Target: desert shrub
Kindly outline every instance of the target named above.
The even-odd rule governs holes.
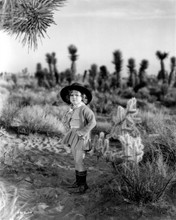
[[[12,80],[8,80],[8,81],[4,79],[0,79],[0,87],[3,88],[7,89],[8,90],[12,89],[13,85],[14,85]]]
[[[93,93],[94,97],[90,105],[91,109],[95,112],[99,113],[100,114],[110,114],[110,113],[112,109],[112,102],[111,95],[107,93],[95,92]]]
[[[128,100],[129,99],[124,98],[114,94],[113,96],[112,94],[112,102],[115,108],[116,107],[119,105],[123,107],[126,107]]]
[[[153,158],[153,156],[161,152],[162,152],[164,159],[170,166],[175,167],[176,153],[176,146],[175,148],[176,138],[175,134],[176,132],[176,121],[174,117],[167,114],[163,114],[162,110],[154,113],[150,112],[141,112],[141,116],[142,120],[141,129],[143,132],[143,139],[145,147],[145,151],[144,158],[146,159]]]
[[[34,131],[41,130],[45,132],[51,130],[52,132],[56,129],[57,132],[60,128],[61,127],[57,125],[58,121],[58,120],[62,120],[63,116],[66,111],[68,107],[66,105],[54,106],[48,104],[44,105],[43,104],[45,103],[43,96],[39,97],[33,93],[32,93],[30,97],[20,94],[16,95],[16,94],[9,96],[5,100],[5,97],[3,93],[2,95],[2,99],[0,94],[0,98],[1,105],[2,107],[0,117],[0,124],[7,129],[8,128],[21,125],[29,131]],[[39,103],[43,105],[35,105],[34,105],[34,103]],[[55,98],[55,92],[54,94],[49,97],[54,96]],[[43,121],[42,123],[41,125],[41,121]],[[44,122],[45,119],[45,124]],[[36,124],[39,123],[38,125]],[[52,128],[49,127],[51,126]]]
[[[163,111],[157,112],[145,111],[140,111],[139,113],[142,120],[142,125],[143,129],[148,133],[146,134],[158,134],[158,129],[164,128],[163,127],[164,117],[165,117],[162,112]]]
[[[158,99],[156,100],[160,100],[161,96],[161,90],[159,86],[157,85],[153,86],[150,86],[149,91],[150,91],[150,95],[153,96],[154,96]]]
[[[108,134],[110,132],[112,125],[110,122],[106,121],[97,121],[97,125],[96,126],[93,130],[92,133],[97,134],[101,133],[99,132],[105,132],[103,133]]]
[[[120,166],[116,166],[115,171],[115,177],[110,186],[114,192],[120,196],[125,200],[131,203],[137,204],[138,205],[142,205],[150,203],[154,203],[160,201],[164,196],[172,181],[174,176],[174,172],[169,169],[167,165],[163,160],[161,154],[157,159],[151,163],[150,162],[143,164],[138,165],[129,163],[123,164]]]
[[[108,116],[112,113],[113,109],[119,105],[123,106],[125,107],[127,103],[128,100],[125,98],[121,97],[121,96],[120,92],[116,91],[115,90],[113,94],[112,94],[109,92],[101,93],[103,92],[94,92],[93,95],[93,99],[91,103],[90,104],[91,109],[95,112],[99,114],[103,114]]]
[[[6,88],[0,87],[0,117],[2,113],[2,111],[4,106],[7,102],[9,94],[9,92]]]
[[[129,88],[124,88],[126,89],[122,90],[121,97],[127,99],[129,99],[135,96],[135,93],[132,87],[127,87]]]
[[[150,92],[148,88],[146,87],[142,87],[144,88],[139,89],[136,95],[134,96],[137,98],[149,100],[150,98]]]
[[[171,88],[165,96],[162,103],[164,103],[162,104],[168,107],[172,107],[176,105],[176,88],[172,88],[172,90]]]
[[[10,103],[8,100],[3,107],[0,117],[0,124],[7,129],[8,128],[10,127],[13,122],[14,119],[17,115],[19,110],[19,106],[15,103]]]
[[[13,86],[13,89],[16,90],[28,88],[35,89],[37,89],[38,85],[37,84],[37,80],[33,77],[32,77],[25,75],[15,74],[11,74],[13,75],[9,76],[9,80],[12,81],[15,86]]]
[[[137,100],[137,105],[140,110],[140,111],[151,112],[158,112],[158,108],[155,103],[150,103],[146,100],[140,99]]]
[[[57,101],[58,97],[57,98],[58,93],[54,91],[42,90],[37,91],[28,89],[19,89],[19,90],[13,93],[10,98],[11,102],[13,101],[17,102],[19,106],[35,105],[40,105],[51,104]]]
[[[17,84],[17,78],[16,74],[12,74],[11,76],[12,82],[13,80],[15,87]]]
[[[18,115],[15,120],[17,124],[17,126],[21,126],[29,132],[56,133],[60,134],[64,132],[64,128],[62,123],[54,116],[50,114],[47,114],[47,113],[43,107],[38,105],[33,105],[35,106],[28,106],[21,109],[20,110],[18,113]]]
[[[13,185],[12,185],[6,181],[5,181],[1,179],[0,182],[0,212],[1,220],[29,220],[31,217],[31,212],[30,214],[27,210],[26,212],[27,200],[30,197],[28,192],[27,189],[23,189],[23,192],[19,193],[18,188]]]
[[[66,105],[53,106],[51,105],[45,104],[47,105],[43,106],[44,111],[45,109],[46,114],[50,114],[57,118],[58,120],[62,121],[64,115],[68,109],[69,107]]]

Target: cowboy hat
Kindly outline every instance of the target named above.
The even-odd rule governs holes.
[[[70,91],[74,90],[79,91],[81,94],[85,94],[87,99],[87,103],[85,104],[89,104],[90,103],[92,99],[92,95],[90,91],[85,87],[78,83],[74,83],[70,85],[65,87],[60,91],[60,95],[63,101],[67,103],[67,104],[71,104],[70,99]]]

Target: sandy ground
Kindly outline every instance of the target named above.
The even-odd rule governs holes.
[[[78,194],[74,189],[69,189],[67,186],[73,182],[75,173],[74,166],[74,162],[69,148],[59,144],[59,139],[48,139],[51,145],[41,144],[42,136],[40,138],[39,145],[37,143],[35,135],[29,137],[23,136],[18,137],[12,136],[9,137],[1,136],[1,148],[9,149],[10,145],[14,156],[15,157],[6,157],[4,161],[1,164],[0,174],[3,180],[17,187],[21,202],[25,200],[26,206],[20,211],[25,215],[31,215],[30,220],[69,220],[88,219],[125,220],[139,219],[142,220],[163,220],[176,219],[176,216],[172,218],[165,213],[158,212],[148,209],[147,210],[130,204],[117,196],[108,186],[112,178],[113,174],[111,165],[101,158],[98,161],[96,155],[90,156],[88,153],[85,158],[85,162],[88,172],[87,180],[89,187],[88,191],[82,195]]]

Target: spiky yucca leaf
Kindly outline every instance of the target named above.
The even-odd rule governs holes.
[[[28,48],[37,48],[37,41],[39,37],[40,39],[45,36],[47,28],[54,24],[55,24],[53,16],[55,10],[62,6],[66,0],[3,0],[0,6],[1,13],[0,14],[0,18],[1,28],[9,34],[16,35],[17,38],[20,38],[23,45],[28,44]]]

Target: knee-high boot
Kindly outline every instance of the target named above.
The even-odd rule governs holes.
[[[89,188],[86,181],[87,173],[87,171],[80,171],[82,172],[78,172],[78,176],[79,182],[78,181],[79,189],[79,193],[85,193],[88,188]]]

